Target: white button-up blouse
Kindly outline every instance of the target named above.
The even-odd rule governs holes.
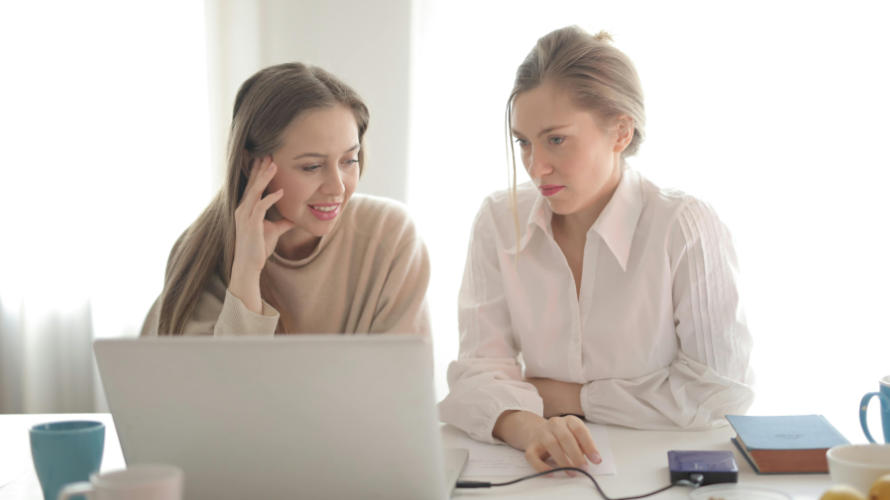
[[[541,377],[583,384],[581,403],[587,421],[647,429],[704,428],[725,424],[724,414],[745,412],[753,400],[749,362],[752,340],[744,319],[737,287],[737,263],[730,234],[708,205],[684,193],[660,189],[635,171],[626,168],[615,193],[587,234],[579,295],[565,257],[552,235],[550,206],[530,182],[517,188],[517,209],[522,231],[517,240],[509,190],[488,196],[475,219],[459,300],[460,354],[448,369],[449,394],[439,405],[441,419],[460,428],[479,441],[497,442],[491,432],[501,412],[516,409],[542,414],[543,403],[535,388],[522,378]]]

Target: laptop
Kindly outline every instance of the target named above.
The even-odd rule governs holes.
[[[96,340],[94,349],[105,392],[126,463],[168,463],[181,467],[185,474],[184,499],[303,498],[324,499],[369,498],[442,500],[448,498],[468,458],[466,449],[443,449],[434,396],[431,341],[414,335],[378,334],[374,335],[300,335],[266,338],[174,337]]]

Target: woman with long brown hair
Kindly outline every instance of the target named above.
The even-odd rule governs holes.
[[[236,95],[230,136],[225,184],[207,208],[176,242],[169,257],[163,291],[146,318],[141,335],[271,335],[277,333],[372,333],[389,332],[429,334],[430,328],[425,296],[429,278],[428,254],[402,204],[354,192],[364,165],[363,141],[369,119],[368,109],[355,91],[321,68],[294,63],[266,67],[244,82]]]

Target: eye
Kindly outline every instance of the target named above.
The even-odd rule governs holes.
[[[526,140],[518,137],[513,140],[522,148],[525,148],[529,146],[530,142]]]
[[[560,145],[565,142],[565,136],[552,136],[548,139],[551,144],[556,145]]]
[[[353,158],[352,159],[348,159],[343,162],[344,167],[350,167],[358,164],[359,162],[357,159]]]
[[[313,164],[315,165],[311,165],[302,167],[302,170],[308,172],[313,172],[321,168],[323,166],[319,164]]]

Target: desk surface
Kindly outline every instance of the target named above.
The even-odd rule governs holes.
[[[732,450],[735,454],[740,470],[739,483],[785,491],[796,500],[817,499],[830,484],[828,474],[808,475],[757,475],[728,440],[734,433],[729,427],[703,432],[669,431],[644,431],[609,427],[609,439],[619,473],[612,476],[601,476],[597,478],[606,494],[613,497],[631,496],[647,492],[668,484],[669,476],[665,451],[672,449]],[[34,424],[57,420],[87,419],[103,421],[107,426],[102,471],[122,468],[125,464],[111,416],[107,414],[26,414],[22,415],[0,415],[0,500],[33,500],[43,498],[30,457],[28,430]],[[556,498],[569,499],[600,499],[588,478],[555,477],[535,479],[511,486],[486,490],[456,490],[452,498],[507,499]],[[689,488],[677,487],[651,498],[658,499],[688,499]],[[454,429],[448,429],[442,433],[446,447],[453,438]]]

